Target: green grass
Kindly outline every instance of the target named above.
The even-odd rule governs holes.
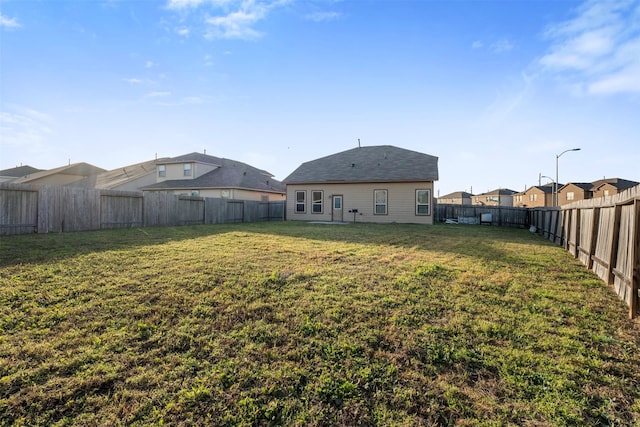
[[[248,224],[141,229],[4,237],[0,241],[0,425],[393,425],[404,426],[427,425],[640,425],[640,324],[627,318],[627,308],[608,287],[564,250],[525,230],[453,225],[320,225],[297,223]]]

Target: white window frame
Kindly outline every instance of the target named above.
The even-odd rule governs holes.
[[[416,189],[415,194],[415,216],[427,216],[431,215],[431,189]],[[426,192],[427,202],[425,203],[419,203],[419,192]],[[426,206],[426,212],[420,212],[420,208]]]
[[[306,213],[306,190],[296,190],[295,193],[295,202],[294,209],[295,213],[302,214]],[[302,196],[302,201],[299,201],[299,197],[297,197],[301,194]],[[299,210],[299,207],[302,207],[302,210]]]
[[[158,177],[166,177],[166,165],[158,165]]]
[[[183,176],[188,177],[192,176],[192,164],[190,163],[185,163],[183,166]]]
[[[321,190],[312,190],[311,192],[312,196],[312,200],[311,203],[312,208],[311,213],[314,214],[322,214],[323,212],[323,191]],[[319,193],[319,199],[315,198]],[[319,210],[315,209],[319,207]]]
[[[575,192],[571,191],[566,193],[566,200],[575,200]]]
[[[388,215],[388,190],[384,189],[378,189],[374,190],[374,215]],[[378,199],[378,194],[384,194],[384,202],[379,202]],[[383,207],[384,211],[385,212],[378,212],[378,207]]]

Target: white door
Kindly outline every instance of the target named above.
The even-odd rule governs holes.
[[[343,222],[343,196],[341,195],[333,195],[332,216],[332,221]]]

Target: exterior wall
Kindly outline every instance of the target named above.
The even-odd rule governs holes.
[[[595,191],[594,192],[593,196],[594,198],[598,197],[611,196],[619,193],[618,188],[613,185],[609,183],[606,183],[602,185]]]
[[[161,163],[156,166],[156,172],[157,182],[162,182],[168,180],[181,180],[194,179],[203,175],[217,168],[218,166],[190,161],[186,161],[183,163],[175,163],[163,164]],[[191,176],[185,176],[184,174],[184,164],[191,164]],[[161,177],[159,174],[159,166],[165,166],[165,176]]]
[[[467,197],[462,198],[460,197],[448,198],[444,198],[440,197],[442,198],[438,198],[438,203],[441,204],[446,204],[467,205],[471,205],[471,198]]]
[[[354,221],[354,214],[348,211],[356,208],[358,212],[355,218],[355,222],[396,223],[412,223],[433,224],[433,212],[434,208],[433,199],[433,182],[386,183],[321,184],[287,185],[287,220],[319,221],[332,221],[333,195],[343,195],[342,220],[348,222]],[[429,215],[416,215],[416,194],[417,189],[430,191]],[[374,214],[374,190],[387,190],[387,215]],[[312,213],[312,191],[323,191],[322,213]],[[296,204],[296,191],[306,191],[306,208],[305,213],[297,213],[295,208]],[[334,220],[340,221],[340,217]]]
[[[196,195],[202,197],[236,200],[263,201],[263,196],[265,201],[282,201],[285,199],[285,195],[283,194],[255,191],[243,189],[179,189],[172,192],[179,195]]]
[[[567,184],[561,188],[558,192],[558,202],[559,206],[574,202],[591,198],[590,192],[585,190],[581,187],[571,184]],[[573,193],[573,198],[570,198],[570,193]]]
[[[473,196],[472,201],[472,205],[481,206],[496,206],[513,207],[513,195],[501,195],[501,196],[489,194],[480,194],[482,195]]]
[[[153,172],[147,175],[138,179],[133,180],[125,182],[119,185],[115,186],[109,189],[115,190],[124,191],[138,191],[142,188],[152,184],[156,183],[156,176]]]
[[[535,187],[532,187],[522,193],[519,193],[513,196],[514,201],[513,206],[520,207],[530,207],[528,208],[551,206],[553,205],[553,200],[552,193],[547,193]],[[520,201],[517,196],[522,196],[522,200]]]

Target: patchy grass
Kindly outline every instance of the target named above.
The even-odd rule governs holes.
[[[465,425],[640,425],[640,334],[638,321],[627,320],[625,305],[598,279],[562,249],[523,230],[473,226],[439,225],[433,226],[352,224],[344,226],[292,223],[250,224],[142,229],[5,237],[0,242],[0,425]]]

